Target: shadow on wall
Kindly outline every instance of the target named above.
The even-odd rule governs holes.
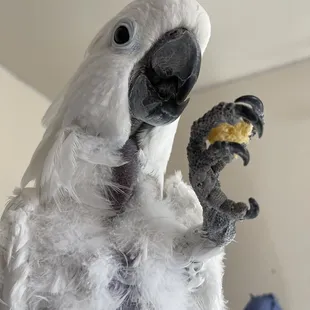
[[[245,201],[253,195],[261,205],[261,213],[258,219],[238,224],[236,243],[231,244],[227,249],[225,282],[224,289],[231,310],[242,310],[248,301],[251,293],[255,295],[272,292],[277,296],[284,309],[308,309],[308,297],[310,289],[310,268],[308,260],[310,253],[310,243],[307,238],[310,234],[308,220],[310,216],[309,200],[310,184],[308,177],[310,170],[310,147],[308,135],[310,131],[310,97],[309,88],[310,60],[260,76],[253,77],[193,95],[191,103],[181,120],[169,166],[168,173],[181,169],[186,180],[188,171],[186,156],[186,147],[192,122],[220,101],[231,101],[241,95],[248,94],[256,95],[264,101],[266,112],[266,125],[263,139],[252,141],[249,147],[251,155],[251,162],[245,169],[239,159],[224,170],[221,179],[223,187],[228,196],[234,200]]]

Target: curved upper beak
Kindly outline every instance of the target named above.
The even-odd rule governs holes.
[[[183,28],[179,28],[168,32],[161,37],[135,67],[132,74],[129,90],[130,109],[133,117],[151,125],[155,126],[168,124],[176,120],[182,113],[188,103],[187,97],[198,79],[201,65],[201,51],[198,43],[193,33]]]

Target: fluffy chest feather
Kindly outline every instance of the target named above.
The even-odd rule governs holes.
[[[134,201],[127,211],[116,217],[108,219],[101,216],[94,217],[86,213],[82,206],[75,205],[64,207],[61,212],[56,208],[52,211],[46,210],[41,212],[32,218],[31,228],[33,241],[33,246],[30,257],[31,269],[29,288],[35,292],[30,299],[31,309],[58,309],[58,305],[62,305],[62,309],[187,309],[189,291],[185,269],[186,262],[172,254],[174,243],[174,237],[182,230],[182,226],[175,220],[174,215],[163,202],[152,200],[152,192],[149,192],[148,201]],[[142,202],[147,208],[139,208]]]

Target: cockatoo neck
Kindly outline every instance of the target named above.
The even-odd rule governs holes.
[[[157,181],[161,191],[163,187],[164,177],[169,160],[172,149],[173,143],[179,120],[179,119],[168,125],[155,127],[143,130],[137,134],[137,139],[140,151],[140,157],[142,168],[142,173],[149,176],[153,177]]]
[[[109,74],[103,69],[116,59],[110,59],[109,54],[99,54],[87,56],[58,99],[54,101],[44,116],[43,120],[46,130],[42,140],[37,148],[23,177],[20,187],[25,187],[30,181],[35,180],[38,188],[42,188],[47,197],[51,197],[64,188],[69,193],[77,182],[83,188],[83,182],[89,182],[88,178],[80,178],[78,174],[82,162],[87,163],[87,171],[92,171],[92,167],[98,165],[110,167],[120,165],[122,160],[117,153],[129,139],[131,127],[128,99],[128,83],[131,67],[126,70],[116,65],[113,71]]]

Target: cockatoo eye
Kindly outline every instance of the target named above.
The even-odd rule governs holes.
[[[126,19],[124,22],[124,20],[119,23],[115,28],[113,34],[112,41],[113,39],[112,45],[119,48],[126,47],[132,43],[133,41],[136,30],[136,25],[134,21]]]
[[[114,42],[119,45],[123,45],[129,42],[130,38],[130,32],[126,25],[122,25],[118,27],[117,28],[114,33]]]

